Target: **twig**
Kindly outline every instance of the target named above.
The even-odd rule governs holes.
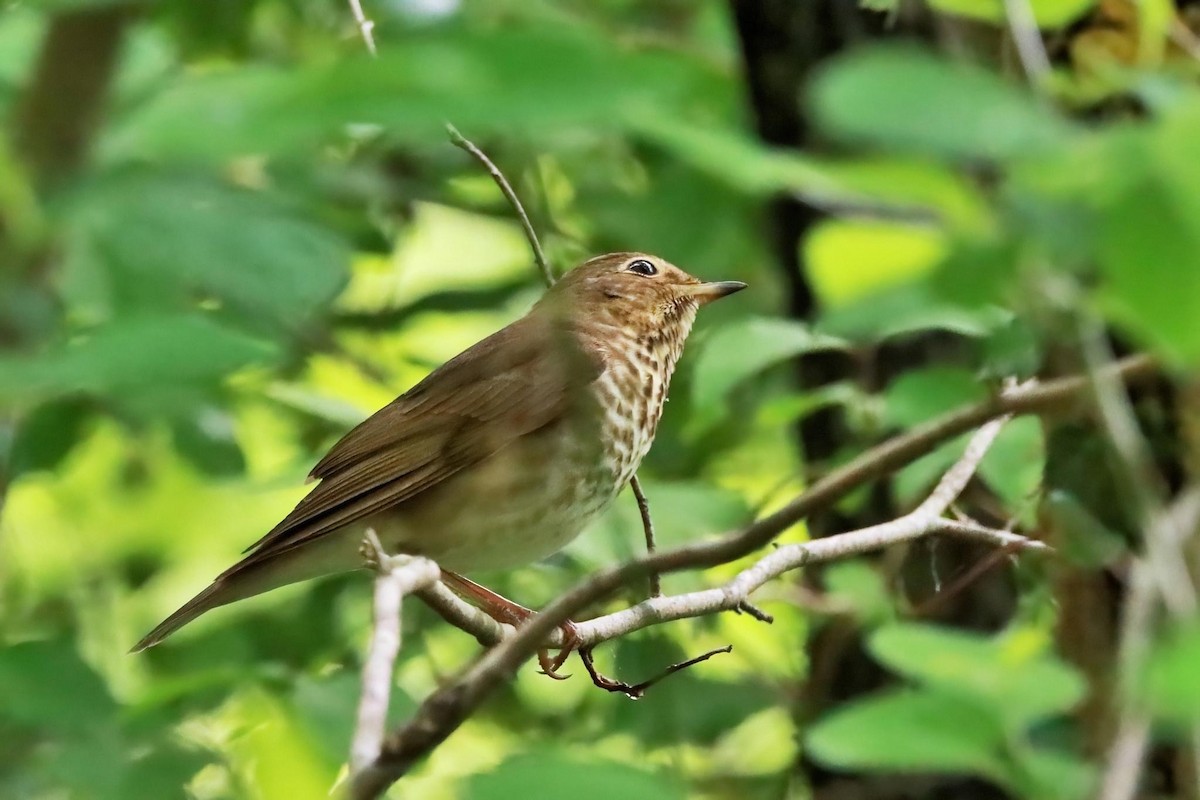
[[[622,693],[634,700],[640,699],[648,689],[671,675],[709,659],[718,654],[732,652],[733,646],[729,645],[711,650],[699,656],[671,665],[649,680],[636,684],[630,684],[605,676],[596,669],[592,655],[595,645],[579,649],[578,654],[594,684],[598,687],[614,693]]]
[[[1029,0],[1004,0],[1004,4],[1010,32],[1020,61],[1026,77],[1035,88],[1040,88],[1052,68]]]
[[[738,614],[744,613],[753,618],[763,623],[770,624],[774,624],[774,616],[753,604],[747,601],[743,601],[733,609]]]
[[[446,128],[452,143],[472,155],[484,166],[514,210],[521,224],[545,283],[548,287],[553,285],[556,280],[554,273],[548,262],[537,235],[521,202],[504,174],[485,153],[472,142],[464,137],[452,124],[447,123]]]
[[[644,531],[647,554],[652,555],[657,551],[655,530],[647,498],[636,475],[630,479],[630,485],[636,500]],[[650,597],[657,597],[662,595],[660,575],[656,572],[651,572],[648,577]]]
[[[360,0],[348,0],[356,23],[362,38],[368,50],[373,57],[377,55],[376,45],[373,36],[374,22],[365,16]]]
[[[368,656],[363,668],[362,689],[349,761],[351,774],[355,774],[373,762],[379,755],[384,736],[394,665],[401,643],[401,604],[404,596],[439,582],[441,572],[434,562],[420,557],[390,556],[385,553],[374,530],[368,529],[361,549],[366,563],[378,573],[375,584],[373,627]]]

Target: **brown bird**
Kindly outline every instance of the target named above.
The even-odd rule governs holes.
[[[440,564],[447,584],[505,622],[518,622],[530,613],[456,573],[510,568],[540,560],[561,549],[610,504],[633,475],[654,439],[671,377],[699,307],[746,287],[741,281],[702,282],[660,258],[640,253],[616,253],[595,257],[568,273],[539,300],[527,315],[455,357],[345,435],[310,473],[321,482],[242,559],[143,638],[133,651],[149,648],[208,610],[294,582],[364,566],[359,550],[366,529],[374,528],[387,552],[427,556]],[[566,652],[546,670],[552,674]]]

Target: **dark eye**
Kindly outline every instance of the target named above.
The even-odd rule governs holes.
[[[645,276],[652,276],[657,274],[657,268],[649,261],[642,259],[638,259],[631,262],[627,265],[627,270],[634,273]]]

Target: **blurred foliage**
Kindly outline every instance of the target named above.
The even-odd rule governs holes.
[[[804,106],[831,147],[820,154],[768,151],[750,135],[736,37],[724,2],[401,0],[367,3],[381,57],[367,57],[346,4],[335,0],[164,0],[134,3],[4,0],[0,15],[0,456],[0,798],[325,798],[345,760],[370,612],[366,577],[344,576],[277,591],[207,616],[162,646],[134,658],[127,647],[228,564],[303,495],[302,476],[339,434],[460,350],[523,313],[540,289],[523,238],[501,196],[474,161],[448,144],[441,126],[450,119],[508,170],[560,267],[599,251],[634,248],[661,254],[702,277],[747,280],[753,291],[703,314],[643,475],[664,547],[730,529],[776,506],[802,486],[793,423],[820,408],[842,407],[853,434],[843,453],[995,391],[1005,375],[1028,376],[1078,355],[1079,331],[1103,323],[1121,341],[1160,355],[1183,384],[1200,361],[1200,68],[1179,41],[1171,4],[1029,0],[1038,25],[1071,44],[1036,91],[1022,84],[1014,57],[998,68],[911,45],[858,47],[816,74]],[[1069,714],[1090,688],[1053,650],[1055,612],[1043,568],[1029,564],[1017,616],[992,638],[904,621],[914,610],[884,566],[864,559],[835,566],[816,605],[790,580],[762,592],[773,627],[734,614],[664,625],[601,648],[605,668],[634,681],[704,649],[734,642],[735,651],[667,680],[636,705],[594,690],[582,679],[548,682],[529,667],[405,781],[405,797],[588,797],[805,797],[797,751],[837,768],[975,774],[1022,798],[1088,798],[1096,775]],[[1120,560],[1132,538],[1088,457],[1050,462],[1043,426],[1031,418],[1009,425],[980,472],[1002,516],[1054,531],[1070,564],[1091,568]],[[794,708],[806,671],[804,640],[834,614],[867,628],[872,657],[904,682],[801,730]],[[902,343],[936,331],[962,342],[959,362],[910,371],[875,393],[844,383],[798,392],[789,366],[799,355]],[[549,563],[484,579],[506,594],[536,608],[592,569],[639,553],[642,529],[626,496],[598,526]],[[760,231],[761,204],[779,191],[835,211],[803,244],[808,280],[823,305],[819,320],[781,318],[783,280]],[[470,638],[410,603],[392,713],[397,720],[478,651]],[[1126,692],[1173,730],[1197,716],[1195,625],[1166,633]],[[57,116],[85,131],[85,159],[51,136],[34,95],[58,71],[98,78],[104,114],[91,121],[83,95],[49,98]],[[38,58],[65,19],[84,27],[116,14],[112,75],[80,53]],[[903,469],[891,489],[900,508],[914,504],[963,448],[958,440]],[[936,0],[947,22],[1003,29],[1005,3]],[[709,585],[737,567],[666,577],[668,592]],[[864,4],[896,14],[894,1]]]

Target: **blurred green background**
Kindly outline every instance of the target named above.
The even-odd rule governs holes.
[[[336,0],[0,1],[0,755],[2,798],[325,798],[346,758],[370,616],[370,577],[361,573],[285,589],[212,613],[146,654],[125,654],[135,640],[227,566],[304,495],[303,476],[339,435],[451,356],[524,313],[542,289],[520,229],[492,180],[444,134],[450,120],[507,171],[559,269],[611,249],[651,251],[706,279],[744,279],[752,289],[704,313],[684,357],[654,450],[641,471],[664,547],[732,529],[792,497],[810,478],[884,438],[994,390],[1002,377],[1079,371],[1088,331],[1107,330],[1118,350],[1148,349],[1169,364],[1171,381],[1139,407],[1153,454],[1176,490],[1190,478],[1194,366],[1200,358],[1200,97],[1193,4],[1029,0],[1050,60],[1030,89],[1000,1],[798,0],[364,0],[380,56],[368,56],[348,6]],[[1026,418],[1009,425],[962,504],[977,517],[1071,545],[1064,559],[1006,561],[931,613],[923,607],[988,551],[925,547],[831,566],[817,580],[781,579],[758,596],[774,625],[731,614],[655,627],[599,649],[602,669],[634,682],[714,646],[735,649],[662,683],[637,704],[593,689],[583,674],[555,683],[529,666],[392,793],[419,798],[1092,797],[1115,716],[1122,570],[1140,549],[1138,527],[1119,506],[1094,425],[1047,426]],[[1161,724],[1147,791],[1187,798],[1197,776],[1168,766],[1199,706],[1200,632],[1187,618],[1164,627],[1149,662],[1118,680]],[[639,515],[628,492],[596,527],[548,563],[481,579],[523,604],[538,608],[593,569],[641,552]],[[474,640],[410,601],[393,705],[396,721],[479,652]],[[912,507],[962,447],[959,440],[813,522],[815,535],[887,518]],[[736,568],[666,577],[668,593],[716,584]],[[1108,587],[1080,610],[1063,585]]]

